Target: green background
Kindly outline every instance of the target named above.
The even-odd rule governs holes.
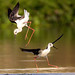
[[[17,28],[16,24],[15,23],[11,23],[8,18],[8,8],[9,8],[13,9],[15,5],[16,5],[18,1],[20,5],[19,12],[20,15],[24,15],[24,9],[26,9],[30,14],[29,19],[32,23],[31,24],[31,28],[35,29],[35,31],[33,35],[29,45],[26,48],[38,48],[45,49],[47,47],[48,43],[52,42],[58,38],[61,34],[65,34],[64,35],[59,41],[54,44],[54,46],[58,48],[57,50],[53,48],[51,48],[51,52],[48,54],[50,63],[56,65],[60,67],[69,67],[70,69],[70,66],[74,67],[75,65],[75,0],[0,0],[0,68],[26,68],[35,67],[35,64],[32,62],[20,62],[20,60],[33,60],[34,55],[27,53],[25,53],[21,52],[19,48],[22,47],[24,48],[28,41],[31,35],[32,31],[33,30],[29,30],[28,35],[28,37],[25,41],[25,36],[27,29],[25,26],[22,31],[22,32],[17,34],[16,39],[15,39],[13,31]],[[47,64],[47,62],[43,62],[43,63],[40,62],[38,63],[39,67],[48,67]],[[66,72],[66,71],[67,70],[63,71]],[[73,70],[74,71],[75,73],[75,70]],[[44,59],[43,57],[42,59]]]
[[[46,39],[51,38],[55,38],[57,36],[61,35],[63,32],[64,36],[65,34],[66,42],[75,42],[75,0],[7,0],[9,1],[4,0],[0,0],[0,40],[5,40],[9,39],[10,40],[14,40],[14,36],[13,32],[16,27],[16,24],[10,22],[8,18],[8,8],[10,7],[12,10],[17,3],[18,2],[20,3],[19,14],[22,15],[24,14],[24,9],[25,9],[30,13],[30,17],[31,23],[32,21],[31,27],[35,29],[34,38],[35,39],[36,37],[39,38],[38,40],[42,39],[46,41]],[[22,38],[20,37],[23,37],[24,38],[26,31],[27,28],[24,28],[22,33],[18,34],[17,39],[18,37],[21,41]],[[29,34],[31,34],[30,32],[32,31],[30,31]],[[47,36],[51,35],[50,36],[50,37]],[[25,39],[22,40],[23,41]]]

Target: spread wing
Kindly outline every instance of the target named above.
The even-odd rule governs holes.
[[[19,6],[19,1],[13,9],[11,14],[15,16],[19,15],[18,14]]]
[[[40,50],[39,48],[37,49],[25,49],[21,48],[20,47],[21,51],[26,52],[31,52],[35,55],[38,55]]]
[[[9,7],[8,12],[8,17],[10,21],[15,23],[15,19],[16,20],[20,18],[22,17],[18,17],[19,4],[19,1],[13,9],[12,11]]]

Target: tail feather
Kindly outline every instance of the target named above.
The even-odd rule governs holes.
[[[21,48],[20,47],[21,51],[26,52],[32,52],[32,50],[30,50]]]

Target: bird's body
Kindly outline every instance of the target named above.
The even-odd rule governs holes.
[[[17,29],[14,30],[15,35],[16,34],[22,31],[22,29],[24,26],[28,27],[27,23],[29,19],[29,11],[28,13],[25,9],[24,12],[24,16],[23,16],[20,18],[14,21],[17,23]]]
[[[52,46],[48,46],[53,44],[51,43],[49,43],[47,48],[43,50],[40,50],[38,56],[41,57],[46,57],[50,51],[50,47]]]
[[[19,27],[23,28],[24,26],[28,26],[27,23],[29,19],[29,12],[26,12],[28,11],[24,9],[24,16],[20,16],[22,17],[14,21],[17,23],[17,27]]]
[[[32,22],[28,22],[29,20],[29,12],[28,11],[24,9],[24,14],[25,15],[21,16],[18,14],[19,8],[19,1],[13,9],[12,11],[9,7],[8,12],[8,16],[9,20],[13,23],[16,23],[17,25],[17,27],[14,31],[14,35],[16,35],[20,32],[22,32],[22,28],[25,26],[26,27],[28,27],[27,33],[26,34],[25,38],[26,40],[27,36],[29,29],[33,30],[33,32],[26,46],[28,45],[32,37],[35,30],[30,27],[31,23]],[[28,24],[28,23],[30,23],[29,27]]]
[[[41,50],[43,49],[37,48],[39,49],[25,49],[21,48],[22,51],[27,52],[31,52],[38,57],[46,57],[50,51],[50,47],[53,46],[53,44],[51,43],[49,43],[47,49]],[[51,45],[52,46],[50,46],[50,45]]]
[[[18,14],[19,8],[19,3],[17,3],[13,10],[9,9],[8,10],[8,16],[9,20],[13,23],[16,23],[17,25],[17,29],[14,30],[14,34],[16,35],[20,32],[21,32],[23,27],[26,26],[27,27],[28,26],[27,23],[29,19],[29,12],[26,12],[28,11],[24,9],[24,14],[25,15],[21,16]]]
[[[50,51],[50,49],[44,49],[46,50],[41,50],[39,54],[37,55],[40,57],[46,57]]]
[[[49,61],[47,56],[50,52],[51,51],[51,47],[53,47],[57,49],[55,46],[53,46],[54,43],[60,39],[63,35],[63,33],[60,37],[53,42],[52,43],[48,43],[48,45],[46,49],[39,49],[41,48],[35,49],[27,49],[21,48],[20,47],[21,51],[26,52],[31,52],[35,55],[37,56],[35,57],[34,58],[35,62],[36,60],[36,58],[40,57],[46,57],[47,61],[49,66],[52,66],[57,68],[57,66],[49,64]],[[38,68],[37,63],[36,66]],[[38,71],[38,69],[36,70]]]
[[[30,52],[34,54],[35,55],[36,55],[34,58],[36,64],[37,70],[38,73],[38,67],[36,62],[36,58],[43,57],[45,57],[47,60],[49,66],[52,66],[57,68],[57,66],[49,64],[49,61],[47,56],[50,52],[52,46],[53,48],[53,44],[51,43],[49,43],[47,48],[45,49],[39,49],[41,48],[35,49],[25,49],[21,48],[20,47],[21,51],[26,52]]]

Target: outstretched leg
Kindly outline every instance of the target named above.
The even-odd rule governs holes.
[[[47,56],[46,55],[46,59],[47,61],[49,66],[52,66],[58,68],[58,66],[52,65],[50,64]]]
[[[30,29],[33,30],[33,31],[30,37],[28,42],[25,46],[25,47],[29,44],[32,37],[35,31],[34,29],[29,26],[26,26]]]
[[[36,63],[37,73],[38,71],[38,66],[36,62],[37,57],[34,57],[35,65]]]
[[[28,29],[25,36],[25,40],[26,40],[29,29],[28,27]],[[26,23],[30,23],[29,26],[30,28],[31,22],[32,21]]]

